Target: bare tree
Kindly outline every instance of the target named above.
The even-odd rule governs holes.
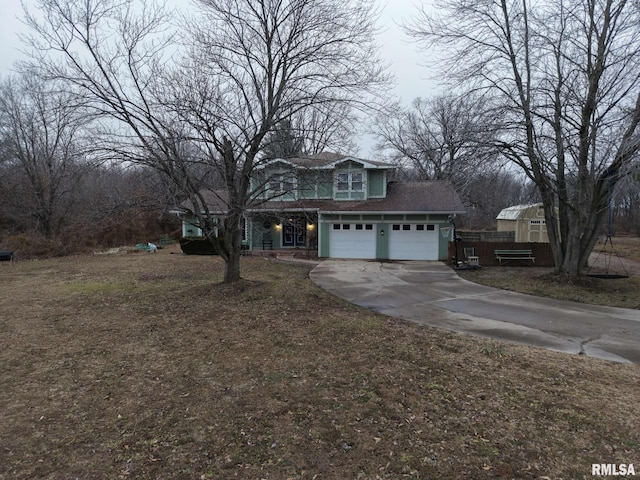
[[[466,0],[442,0],[437,3],[435,13],[424,10],[407,31],[428,48],[443,47],[447,53],[445,68],[451,79],[491,94],[495,105],[501,105],[505,128],[495,142],[505,156],[520,166],[538,187],[544,204],[547,227],[557,272],[578,276],[586,265],[607,213],[608,199],[628,163],[637,152],[640,145],[638,131],[640,120],[640,32],[638,3],[622,0],[565,0],[557,2],[540,2],[500,0],[477,2]]]
[[[371,3],[363,0],[195,0],[197,11],[186,23],[182,61],[171,63],[168,54],[178,55],[167,12],[147,1],[121,0],[38,0],[37,4],[44,14],[42,20],[27,14],[27,20],[35,32],[32,43],[57,55],[37,59],[49,75],[64,79],[74,85],[94,103],[95,108],[126,127],[118,129],[119,139],[127,138],[118,147],[119,155],[128,154],[130,160],[143,162],[165,173],[190,202],[190,211],[199,217],[201,229],[209,236],[221,225],[224,236],[219,249],[225,261],[225,283],[240,279],[241,227],[245,208],[257,199],[250,182],[254,168],[259,164],[267,135],[280,123],[311,107],[337,104],[366,105],[365,98],[378,93],[378,89],[388,81],[377,58],[373,41],[376,17]],[[224,192],[218,199],[226,205],[222,225],[216,222],[202,191],[202,182],[196,172],[203,169],[215,170],[224,183]],[[186,142],[194,149],[184,148]]]
[[[41,83],[32,77],[26,75],[5,79],[0,85],[0,137],[2,141],[2,155],[5,160],[3,180],[5,188],[11,187],[11,194],[4,199],[18,224],[27,219],[31,219],[36,230],[46,237],[53,236],[68,218],[73,204],[73,191],[82,175],[92,166],[88,159],[87,130],[90,119],[75,97],[61,93],[55,84]]]
[[[279,123],[272,132],[268,136],[263,151],[265,158],[286,158],[297,157],[304,153],[304,144],[303,140],[299,135],[297,131],[292,125],[291,120],[287,119]]]
[[[269,158],[285,157],[299,155],[312,155],[322,152],[352,152],[356,150],[355,136],[358,129],[359,119],[353,106],[347,103],[333,103],[329,104],[314,105],[301,111],[282,121],[269,136],[264,157]]]
[[[83,235],[87,242],[99,246],[113,247],[133,243],[156,241],[162,235],[167,235],[179,229],[180,220],[168,212],[176,205],[171,183],[155,169],[134,164],[123,165],[117,164],[104,164],[85,175],[75,190],[74,221],[70,229]]]
[[[511,206],[526,203],[533,203],[537,202],[535,195],[535,185],[528,183],[523,183],[512,171],[504,170],[481,172],[473,178],[468,180],[465,190],[465,201],[466,211],[456,223],[460,227],[474,229],[496,229],[496,218],[502,209]]]
[[[343,103],[334,103],[330,104],[316,105],[304,111],[294,117],[293,124],[303,141],[303,148],[305,153],[311,155],[325,151],[340,152],[352,152],[356,150],[355,134],[358,130],[359,120],[356,113],[351,105]]]
[[[374,131],[380,139],[377,149],[391,152],[391,157],[396,163],[409,164],[421,180],[449,180],[461,188],[466,180],[487,169],[500,170],[502,166],[498,160],[497,150],[487,139],[493,137],[494,123],[490,117],[481,98],[465,96],[441,95],[429,99],[415,98],[410,108],[397,108],[395,112],[385,114],[378,117]]]
[[[504,182],[504,161],[492,141],[497,124],[482,98],[470,94],[458,96],[447,94],[427,99],[417,97],[408,108],[398,107],[394,110],[378,117],[373,131],[379,139],[377,149],[400,167],[404,175],[421,180],[447,180],[453,184],[465,203],[477,212],[486,210],[485,219],[493,209],[489,205],[501,204],[499,199],[488,200],[487,195],[478,195],[482,185]],[[489,192],[498,197],[502,191],[498,189],[493,189]]]
[[[608,220],[608,233],[612,233],[614,228],[619,228],[627,232],[633,232],[640,237],[640,171],[637,164],[632,166],[633,170],[618,183],[611,201],[610,210]]]
[[[377,89],[387,81],[377,60],[373,38],[375,18],[371,3],[365,1],[309,0],[197,0],[200,9],[196,18],[189,23],[190,41],[194,46],[186,67],[193,79],[187,84],[175,83],[183,88],[173,96],[178,99],[177,110],[191,128],[206,157],[216,161],[226,183],[227,209],[223,231],[225,235],[224,244],[232,260],[227,267],[237,268],[241,235],[240,226],[245,207],[263,193],[262,187],[252,191],[250,182],[254,168],[261,163],[261,151],[269,133],[280,123],[310,110],[335,104],[364,106],[361,99],[377,95]],[[239,279],[239,271],[231,270],[229,280]]]

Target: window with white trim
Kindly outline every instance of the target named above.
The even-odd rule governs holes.
[[[272,175],[269,179],[269,191],[273,194],[277,194],[290,193],[294,192],[296,186],[296,182],[295,175],[291,173],[285,173],[283,174],[276,174]]]
[[[335,199],[363,199],[366,197],[365,192],[365,173],[362,171],[344,171],[336,173],[335,179]]]

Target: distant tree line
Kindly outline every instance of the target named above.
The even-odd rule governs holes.
[[[38,82],[26,75],[4,78],[0,83],[0,248],[19,248],[21,256],[38,255],[62,255],[93,248],[118,246],[155,240],[162,234],[169,234],[178,228],[178,221],[169,215],[168,210],[175,199],[162,176],[150,168],[117,162],[100,149],[94,126],[94,118],[71,96],[57,88],[55,82]]]

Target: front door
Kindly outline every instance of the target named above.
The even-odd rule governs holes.
[[[306,220],[302,217],[295,217],[283,223],[283,236],[282,247],[302,247],[306,246]]]

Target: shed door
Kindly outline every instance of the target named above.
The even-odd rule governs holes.
[[[438,260],[439,250],[438,225],[434,224],[392,224],[389,233],[389,258],[393,260]]]
[[[533,219],[529,221],[528,242],[534,243],[539,242],[545,242],[546,224],[545,220]]]
[[[332,258],[374,259],[376,255],[376,239],[375,230],[373,224],[357,224],[337,223],[331,225],[330,232],[330,239],[329,243],[330,247],[329,256]]]

